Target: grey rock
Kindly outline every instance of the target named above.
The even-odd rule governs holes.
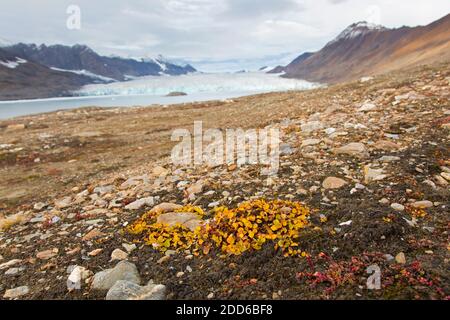
[[[120,261],[114,268],[105,270],[97,273],[94,276],[92,284],[92,288],[96,290],[109,290],[117,281],[122,280],[130,282],[137,284],[140,284],[141,280],[137,269],[135,265],[127,261]]]
[[[115,283],[113,287],[109,290],[106,296],[106,300],[164,300],[166,296],[166,287],[163,285],[150,283],[146,286],[140,286],[132,282],[119,280]]]
[[[125,206],[125,209],[130,210],[137,210],[145,206],[153,206],[154,204],[154,198],[152,197],[148,197],[146,198],[142,198],[135,201]]]
[[[29,293],[29,287],[27,286],[22,286],[20,287],[19,287],[7,290],[6,291],[3,297],[3,298],[7,299],[5,298],[13,299],[18,298]]]

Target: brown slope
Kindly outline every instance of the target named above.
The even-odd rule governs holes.
[[[0,100],[30,99],[54,97],[58,96],[67,95],[69,91],[77,89],[86,84],[92,83],[92,79],[84,76],[66,72],[57,71],[33,62],[29,61],[19,65],[15,68],[11,69],[0,64]],[[0,61],[15,61],[16,57],[0,49]]]
[[[450,59],[450,14],[427,26],[422,27],[408,28],[373,30],[367,33],[353,38],[345,39],[330,43],[321,50],[300,63],[294,62],[287,66],[285,77],[305,79],[311,81],[333,83],[356,79],[362,76],[378,74],[410,66],[441,61],[446,61]]]

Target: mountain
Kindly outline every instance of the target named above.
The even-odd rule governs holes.
[[[300,56],[284,68],[285,73],[284,77],[291,78],[299,78],[315,82],[332,83],[354,80],[364,76],[380,74],[398,69],[417,65],[450,60],[450,14],[441,19],[426,26],[412,27],[403,27],[395,29],[389,29],[382,26],[361,22],[353,24],[347,28],[336,38],[330,42],[322,49],[315,53]]]
[[[306,52],[304,53],[292,61],[291,64],[298,64],[302,62],[315,53],[310,52]],[[286,67],[280,66],[278,66],[268,72],[269,73],[276,73],[274,74],[282,73],[286,71]]]
[[[179,66],[158,58],[150,60],[141,59],[141,60],[102,56],[98,54],[90,48],[84,45],[65,46],[63,45],[50,45],[52,46],[19,43],[11,46],[3,47],[3,49],[20,58],[35,62],[51,68],[55,68],[60,71],[64,70],[75,72],[85,71],[104,78],[112,80],[123,81],[135,77],[151,75],[179,75],[197,71],[191,66]]]
[[[137,59],[101,56],[88,47],[83,45],[66,46],[62,45],[50,45],[52,46],[19,43],[15,44],[0,39],[0,100],[29,99],[55,97],[71,95],[71,91],[77,90],[84,85],[94,83],[108,83],[116,81],[126,81],[137,77],[151,75],[157,76],[164,75],[180,75],[197,71],[190,64],[180,65],[173,63],[161,56],[154,58],[141,58]]]
[[[16,56],[0,48],[0,100],[27,99],[55,97],[59,96],[68,95],[69,91],[77,89],[84,85],[95,82],[91,77],[65,72],[57,71],[42,65]]]

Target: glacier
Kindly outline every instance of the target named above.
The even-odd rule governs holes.
[[[183,92],[189,95],[194,94],[206,94],[231,93],[247,94],[280,91],[297,90],[306,90],[316,88],[321,85],[303,80],[291,79],[282,78],[275,74],[267,74],[263,72],[249,72],[247,73],[222,73],[218,74],[208,73],[198,73],[176,76],[149,76],[141,77],[125,82],[118,82],[107,84],[95,84],[87,85],[74,93],[74,95],[83,96],[122,96],[141,95],[164,96],[172,92]]]

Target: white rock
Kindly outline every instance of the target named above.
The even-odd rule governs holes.
[[[122,260],[126,260],[128,258],[128,254],[125,252],[119,249],[115,249],[112,253],[111,256],[111,260],[109,261]]]
[[[163,285],[150,283],[146,286],[140,286],[135,283],[127,281],[120,280],[115,283],[109,290],[106,296],[106,300],[164,300],[166,295],[166,287]]]
[[[350,143],[346,145],[338,148],[336,148],[333,150],[335,154],[346,154],[360,157],[365,156],[367,156],[367,151],[365,145],[362,143]]]
[[[0,264],[0,270],[8,269],[9,268],[18,264],[22,262],[22,260],[20,259],[14,259],[12,260],[11,260],[2,264]]]
[[[18,298],[25,295],[29,293],[30,291],[28,286],[23,286],[12,289],[6,290],[5,294],[4,294],[3,298],[8,299],[13,299]]]
[[[430,201],[417,201],[412,204],[413,207],[423,209],[433,207],[433,203]]]
[[[323,188],[328,189],[338,189],[346,185],[348,183],[344,180],[336,177],[327,177],[323,182],[322,184]]]
[[[319,121],[311,121],[301,125],[301,128],[302,132],[308,133],[313,132],[324,128],[323,124]]]
[[[404,211],[405,209],[406,208],[402,205],[397,203],[393,203],[392,205],[391,203],[391,208],[397,211]]]
[[[114,268],[105,270],[97,273],[94,276],[92,284],[92,288],[95,290],[109,290],[117,281],[122,280],[128,281],[136,284],[140,284],[141,280],[137,269],[135,265],[127,261],[120,261]]]
[[[358,110],[358,112],[366,112],[375,110],[378,107],[375,104],[368,102],[364,103]]]
[[[137,210],[145,206],[153,206],[154,204],[154,198],[152,197],[148,197],[146,198],[142,198],[135,201],[125,206],[125,209],[130,210]]]

